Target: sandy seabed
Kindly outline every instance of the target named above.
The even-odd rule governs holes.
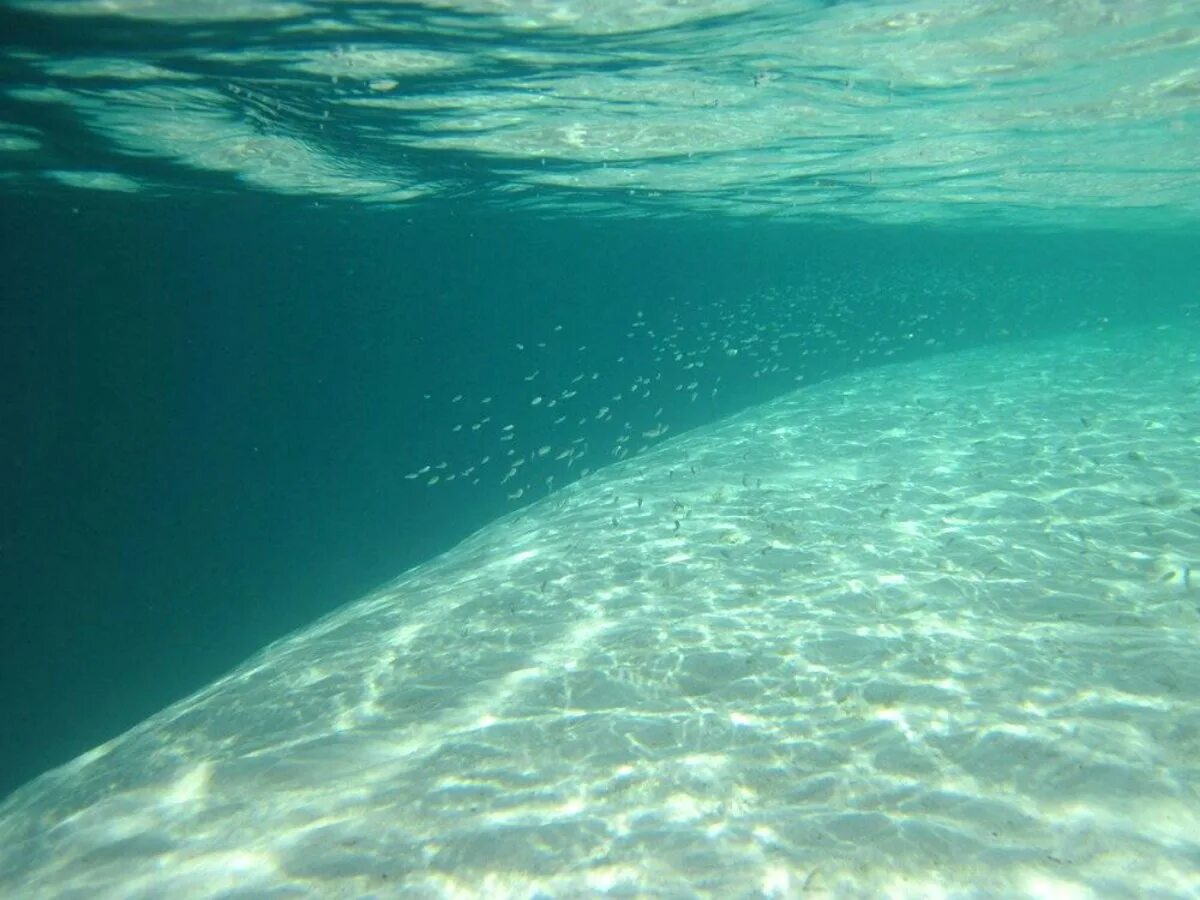
[[[0,808],[0,896],[22,898],[703,896],[1200,896],[1200,332],[1162,328],[988,348],[863,372],[801,390],[601,471],[487,527],[451,551],[268,649],[210,687],[16,792]]]

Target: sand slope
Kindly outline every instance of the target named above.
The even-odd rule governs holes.
[[[977,896],[1058,891],[1195,894],[1200,850],[1200,333],[1162,329],[989,349],[866,372],[806,389],[608,469],[486,528],[459,547],[259,655],[233,674],[88,755],[29,784],[0,807],[0,897],[224,897],[575,896],[605,889],[621,896],[786,896],[798,893],[928,895],[935,888]]]

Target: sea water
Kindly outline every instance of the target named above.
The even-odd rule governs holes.
[[[713,3],[72,3],[12,3],[4,10],[1,122],[5,491],[0,753],[5,761],[0,882],[14,896],[259,893],[532,895],[589,892],[744,895],[1193,890],[1195,599],[1200,530],[1197,463],[1197,13],[1186,4]]]

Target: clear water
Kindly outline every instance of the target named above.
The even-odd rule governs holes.
[[[1200,10],[1192,3],[429,2],[424,4],[66,0],[8,4],[0,13],[0,324],[2,529],[0,679],[0,794],[85,751],[217,677],[260,647],[457,543],[487,523],[696,427],[851,371],[983,346],[1152,323],[1172,334],[1194,334],[1199,297]]]
[[[1197,12],[1188,2],[915,3],[712,0],[705,2],[486,2],[398,4],[66,0],[12,4],[7,42],[3,147],[10,184],[25,189],[46,180],[88,190],[143,193],[253,190],[326,202],[340,199],[386,209],[426,207],[466,197],[505,210],[571,217],[719,215],[752,222],[767,217],[805,222],[996,227],[1161,229],[1193,225],[1197,214]]]

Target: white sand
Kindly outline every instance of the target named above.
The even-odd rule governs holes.
[[[456,549],[267,651],[215,685],[21,790],[0,808],[0,897],[294,897],[577,896],[606,889],[619,896],[961,895],[1200,896],[1200,333],[1163,329],[980,351],[868,372],[812,387],[609,469],[485,529]]]

